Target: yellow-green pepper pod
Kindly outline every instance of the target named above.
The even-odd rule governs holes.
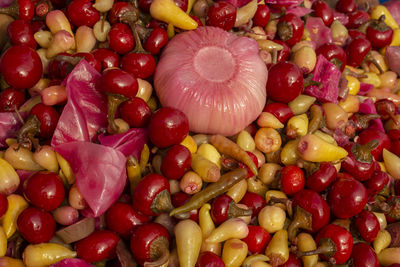
[[[173,0],[154,0],[150,7],[150,13],[153,18],[167,23],[179,28],[186,30],[192,30],[197,28],[198,26],[197,22],[194,20],[180,8],[175,4]]]

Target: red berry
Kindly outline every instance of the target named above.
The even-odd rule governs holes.
[[[117,94],[122,95],[129,98],[135,98],[138,90],[138,83],[136,78],[131,74],[120,69],[108,69],[103,72],[100,82],[102,90],[105,92],[112,94]]]
[[[141,214],[134,210],[132,206],[128,204],[120,202],[117,202],[109,208],[105,214],[105,221],[108,228],[109,229],[119,234],[125,238],[129,238],[133,231],[136,226],[141,225],[150,221],[149,217]]]
[[[20,107],[25,101],[25,95],[22,91],[14,89],[15,88],[8,88],[6,89],[0,93],[0,112],[10,112],[14,111]]]
[[[122,104],[120,108],[121,115],[122,119],[128,123],[130,127],[136,128],[145,127],[148,123],[151,117],[152,112],[150,108],[146,102],[143,99],[136,97],[133,98],[123,103]]]
[[[43,211],[35,207],[27,207],[18,217],[17,222],[17,226],[18,230],[22,237],[30,243],[35,244],[47,242],[53,237],[55,230],[56,224],[52,216],[49,212]]]
[[[61,203],[64,199],[65,193],[64,185],[60,177],[56,173],[50,172],[41,171],[36,173],[31,176],[24,182],[23,187],[23,191],[24,195],[30,203],[34,205],[47,211],[51,211],[59,207]]]
[[[270,18],[270,10],[268,6],[263,4],[261,4],[257,6],[257,10],[253,18],[253,22],[255,26],[265,27],[268,23]]]
[[[120,239],[116,234],[110,231],[106,230],[99,230],[101,231],[96,231],[91,234],[85,238],[77,242],[75,248],[76,248],[77,256],[78,257],[88,262],[96,262],[114,258],[116,255],[116,247]]]
[[[93,7],[93,5],[90,0],[74,0],[68,5],[67,9],[67,13],[68,17],[74,25],[78,27],[84,25],[89,27],[93,27],[96,22],[99,21],[100,17],[100,12]]]
[[[32,49],[36,49],[37,45],[37,44],[34,38],[34,32],[31,26],[28,21],[22,20],[15,20],[8,25],[7,29],[7,33],[10,39],[11,44],[14,45],[26,45],[32,48]]]
[[[241,240],[243,241],[247,244],[249,252],[253,254],[262,254],[265,250],[271,238],[270,234],[263,228],[260,226],[249,225],[248,228],[249,231],[248,236]]]
[[[164,47],[168,42],[168,36],[167,31],[159,27],[158,27],[154,29],[153,29],[149,36],[144,43],[143,48],[147,51],[154,55],[158,54],[160,51],[160,49]]]
[[[187,135],[189,131],[189,125],[187,116],[179,110],[171,107],[162,107],[154,113],[150,120],[149,127],[149,137],[151,142],[155,145],[160,148],[165,148],[172,145],[180,143]]]
[[[33,87],[39,80],[41,78],[43,69],[41,60],[38,54],[33,49],[26,45],[15,45],[6,50],[6,51],[2,56],[0,60],[0,71],[5,81],[12,87],[16,89],[27,89]]]
[[[46,138],[50,138],[53,134],[58,122],[60,116],[56,109],[51,106],[48,106],[42,103],[39,103],[32,108],[30,112],[30,115],[35,115],[39,121],[40,123],[40,128],[39,137]]]
[[[153,56],[149,54],[139,53],[129,53],[125,55],[124,55],[121,60],[121,69],[133,74],[136,77],[141,79],[145,79],[153,75],[155,69],[156,63],[156,62]]]
[[[374,241],[376,238],[380,229],[380,225],[378,220],[374,213],[370,212],[372,211],[363,210],[360,214],[357,215],[355,221],[355,225],[362,238],[366,241],[370,243]]]
[[[278,102],[288,103],[297,97],[302,92],[303,88],[303,79],[302,72],[298,66],[290,62],[286,61],[278,63],[271,68],[268,74],[268,79],[266,88],[268,98]]]
[[[125,54],[129,52],[135,48],[135,42],[130,27],[123,23],[115,23],[111,28],[108,34],[108,37],[109,47],[113,50],[119,54]]]
[[[99,49],[94,50],[91,52],[98,61],[100,61],[102,69],[103,70],[107,69],[108,68],[113,68],[113,67],[117,68],[119,65],[119,55],[117,54],[113,51],[109,49],[101,48],[97,48]]]
[[[236,7],[229,3],[224,1],[219,1],[209,8],[209,9],[206,20],[206,25],[217,27],[221,28],[227,31],[231,30],[234,26],[236,18],[237,12]]]
[[[289,165],[284,167],[281,171],[281,183],[282,191],[288,195],[292,195],[298,192],[304,188],[305,182],[304,172],[298,167],[294,165]]]
[[[179,144],[177,145],[173,145],[167,152],[164,157],[162,161],[161,167],[161,171],[168,179],[172,179],[176,180],[181,178],[191,167],[191,152],[184,146]]]

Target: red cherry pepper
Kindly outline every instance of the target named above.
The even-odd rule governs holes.
[[[134,230],[131,239],[130,244],[130,248],[133,255],[139,265],[144,265],[145,262],[151,262],[156,260],[164,256],[168,256],[169,250],[170,237],[168,231],[165,227],[160,224],[156,223],[151,223],[139,226]]]
[[[382,153],[383,149],[385,149],[389,150],[390,148],[390,140],[386,133],[374,129],[368,128],[359,133],[357,143],[362,144],[360,145],[365,145],[375,139],[378,141],[378,142],[377,146],[373,149],[372,148],[371,153],[375,160],[379,160],[378,161],[382,159]]]
[[[204,251],[199,254],[195,267],[225,267],[225,264],[219,256],[212,252],[208,251]]]
[[[328,194],[328,202],[332,212],[336,217],[343,219],[347,219],[352,217],[356,215],[362,211],[366,204],[368,200],[367,190],[362,183],[347,174],[341,176],[331,187]]]
[[[304,23],[299,16],[296,15],[292,13],[288,13],[290,14],[283,15],[280,19],[277,25],[278,31],[277,33],[280,39],[284,41],[290,46],[292,46],[300,41],[303,34],[304,28]]]
[[[117,202],[109,208],[105,214],[105,221],[107,226],[110,230],[114,231],[120,235],[125,238],[129,238],[133,231],[135,227],[150,222],[150,217],[140,214],[136,211],[133,208],[130,204],[119,202]]]
[[[247,191],[239,203],[244,204],[250,209],[252,210],[252,218],[256,217],[258,215],[262,208],[266,206],[266,202],[265,199],[256,193]]]
[[[329,224],[323,228],[318,233],[315,240],[318,245],[318,248],[314,250],[305,252],[297,252],[298,256],[306,256],[318,254],[324,259],[329,260],[333,264],[342,264],[346,262],[350,257],[352,252],[353,244],[353,239],[351,233],[344,228],[335,224]]]
[[[371,211],[363,210],[361,213],[356,216],[355,223],[356,228],[363,239],[369,243],[373,242],[376,238],[380,229],[380,225],[378,220],[376,216]]]
[[[361,242],[359,242],[353,246],[352,254],[352,258],[354,267],[380,267],[380,265],[376,254],[373,248],[369,245],[365,243]]]
[[[234,218],[242,216],[249,216],[253,213],[251,209],[244,209],[237,206],[233,199],[229,196],[225,194],[224,194],[215,198],[212,203],[210,213],[214,223],[218,225],[231,218]]]
[[[367,28],[366,33],[368,40],[370,40],[373,47],[379,49],[377,48],[382,48],[388,45],[392,42],[393,34],[393,29],[384,23],[385,16],[381,16],[378,20],[372,20]]]
[[[116,255],[116,247],[120,239],[118,235],[108,230],[99,230],[101,231],[96,231],[91,234],[85,238],[81,240],[76,243],[76,247],[77,257],[78,257],[86,261],[91,263],[105,260],[114,258]]]
[[[172,205],[175,207],[179,207],[183,205],[189,201],[191,199],[192,195],[187,194],[181,191],[172,195],[171,198]],[[198,213],[198,209],[194,209],[189,212],[189,219],[194,220],[192,221],[198,222],[199,215]]]
[[[247,244],[249,252],[253,254],[261,254],[263,253],[271,238],[270,234],[263,228],[261,226],[249,225],[248,228],[249,230],[249,234],[243,239],[241,240],[243,241]]]
[[[290,118],[294,116],[293,112],[290,107],[286,104],[275,102],[271,103],[269,103],[264,107],[263,112],[268,112],[272,114],[282,123],[286,123]]]
[[[133,208],[145,215],[150,216],[155,216],[163,212],[168,212],[174,208],[171,203],[170,194],[170,188],[168,180],[164,177],[155,173],[151,173],[142,178],[142,179],[138,184],[135,190],[132,198],[133,200]]]
[[[345,51],[340,46],[333,44],[326,44],[321,46],[316,50],[316,54],[318,55],[322,55],[328,60],[332,63],[334,64],[343,72],[347,62],[347,59]]]
[[[289,240],[292,240],[296,235],[297,229],[301,228],[312,232],[316,232],[329,223],[330,217],[330,210],[328,205],[326,201],[317,193],[308,189],[304,189],[294,195],[292,205],[294,211],[295,211],[293,220],[288,229]]]
[[[351,40],[347,47],[346,51],[347,57],[347,64],[353,67],[359,67],[364,59],[370,51],[371,49],[371,43],[368,39],[358,37]]]
[[[371,151],[375,149],[378,146],[379,142],[377,139],[374,139],[363,145],[357,143],[349,144],[344,148],[348,151],[348,156],[342,163],[341,168],[355,178],[360,181],[365,181],[369,179],[373,173],[375,168],[375,163]]]
[[[311,174],[306,178],[306,184],[308,188],[316,192],[321,192],[328,188],[335,180],[337,176],[337,171],[335,167],[331,164],[327,162],[324,162],[320,164],[318,169]]]
[[[332,23],[334,19],[333,11],[329,5],[324,1],[320,0],[318,0],[313,3],[312,8],[314,11],[314,15],[321,18],[325,25],[329,27]]]

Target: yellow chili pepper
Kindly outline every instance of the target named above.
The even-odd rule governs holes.
[[[195,141],[192,136],[188,135],[185,138],[180,144],[184,146],[189,149],[190,152],[192,153],[196,153],[197,149],[197,145]]]
[[[7,237],[5,232],[3,228],[3,227],[0,226],[0,257],[1,257],[5,256],[7,249]]]
[[[8,205],[8,209],[0,221],[5,233],[8,239],[11,236],[15,233],[16,229],[16,225],[17,219],[19,215],[23,210],[29,206],[28,202],[21,196],[16,194],[12,194],[8,196],[7,195]]]
[[[352,95],[356,95],[359,91],[360,87],[360,83],[358,79],[352,76],[348,75],[345,76],[345,77],[348,83],[347,86],[349,89],[349,94]]]
[[[154,0],[150,7],[150,13],[152,17],[158,20],[163,21],[176,27],[186,30],[192,30],[197,28],[198,26],[197,22],[194,20],[180,8],[175,4],[173,0]]]
[[[384,22],[390,27],[394,30],[395,29],[399,28],[399,26],[394,19],[386,7],[382,5],[377,5],[379,6],[374,7],[371,12],[371,19],[379,19],[383,14],[385,17],[385,18]]]
[[[22,260],[4,256],[5,257],[0,257],[0,267],[10,267],[8,266],[17,267],[25,267],[25,265]]]
[[[379,88],[381,84],[381,80],[380,80],[378,75],[376,73],[370,72],[366,72],[365,75],[369,76],[366,78],[362,78],[360,79],[361,81],[362,82],[373,85],[375,88]]]

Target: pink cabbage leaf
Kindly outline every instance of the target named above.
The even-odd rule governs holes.
[[[126,174],[126,157],[120,152],[114,148],[88,142],[78,141],[61,144],[55,147],[55,151],[65,158],[69,163],[75,176],[75,182],[79,190],[90,208],[90,210],[87,210],[85,216],[92,217],[97,217],[103,214],[120,196],[124,189],[127,177]]]
[[[308,31],[310,35],[311,40],[315,42],[316,43],[316,47],[318,48],[322,45],[333,42],[332,36],[330,28],[326,26],[323,22],[321,18],[317,17],[309,17],[307,20],[305,27]]]
[[[22,125],[22,123],[15,112],[0,112],[0,148],[3,147],[7,147],[7,145],[5,142],[7,138],[11,138],[15,136],[16,133]]]
[[[377,114],[377,112],[373,101],[371,98],[367,98],[361,103],[360,104],[359,108],[359,112],[365,114]],[[374,119],[370,121],[370,128],[375,129],[380,131],[385,132],[381,119]]]
[[[51,144],[53,146],[74,141],[93,141],[97,136],[97,132],[101,129],[107,127],[107,102],[105,96],[99,91],[99,82],[101,75],[90,65],[85,60],[81,60],[67,77],[64,81],[68,97],[68,101],[61,115],[53,136]]]
[[[286,14],[294,14],[298,16],[298,17],[302,17],[306,15],[311,13],[312,11],[311,9],[299,6],[294,6],[296,7],[289,8],[286,10]]]
[[[363,96],[367,95],[369,91],[371,91],[374,87],[373,85],[366,83],[360,82],[360,88],[358,93],[356,94]]]
[[[143,148],[148,139],[147,130],[143,128],[133,128],[124,133],[120,134],[108,135],[110,136],[100,135],[98,138],[100,144],[111,147],[118,151],[122,153],[127,157],[131,155],[135,156],[138,160],[140,157],[140,155]]]
[[[321,83],[323,87],[319,88],[318,86],[314,85],[309,86],[304,89],[304,93],[317,98],[321,102],[330,102],[337,103],[339,94],[339,84],[341,73],[339,69],[335,65],[330,62],[323,56],[319,54],[316,65],[312,73],[314,78],[311,80]]]

